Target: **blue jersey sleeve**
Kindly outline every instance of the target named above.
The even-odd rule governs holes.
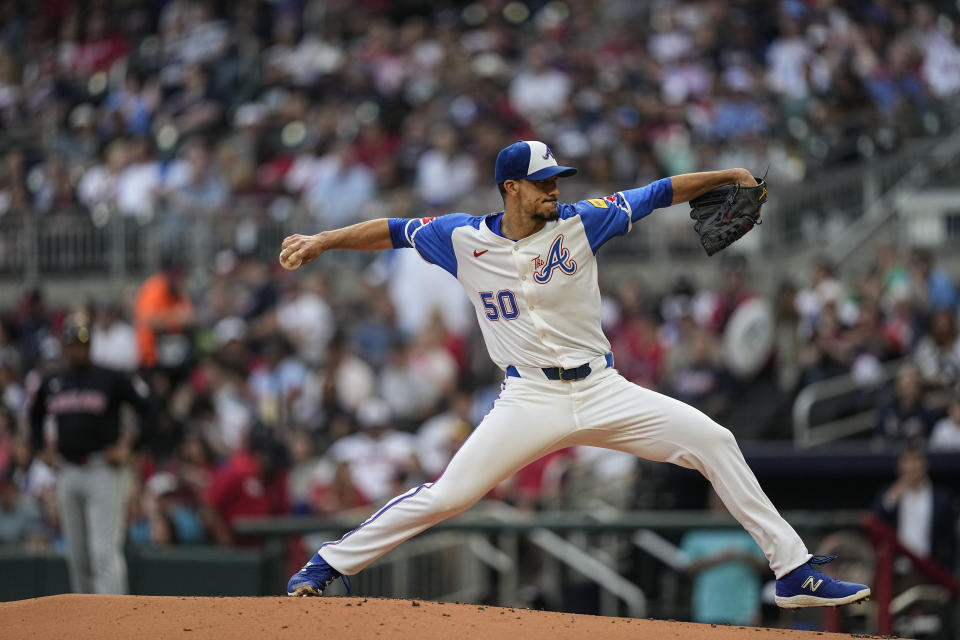
[[[590,199],[571,204],[560,205],[560,218],[566,218],[579,215],[584,225],[592,251],[596,253],[602,245],[613,237],[626,234],[635,222],[647,215],[655,209],[668,206],[672,203],[673,195],[672,183],[668,177],[640,188],[622,191],[604,198]]]
[[[473,223],[474,218],[465,214],[450,214],[438,217],[405,219],[393,218],[387,220],[394,248],[412,247],[428,262],[438,265],[456,277],[457,273],[457,263],[452,242],[452,233],[455,228]]]

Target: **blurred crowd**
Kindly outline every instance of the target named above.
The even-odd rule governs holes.
[[[895,150],[906,138],[943,132],[943,101],[960,90],[960,34],[955,3],[899,0],[705,0],[682,2],[485,0],[446,3],[369,0],[236,1],[43,0],[36,3],[7,2],[0,9],[0,222],[32,215],[77,214],[101,223],[113,215],[159,221],[168,247],[178,246],[187,220],[254,211],[278,218],[302,210],[323,228],[392,212],[444,211],[477,188],[489,188],[494,156],[508,140],[533,138],[550,141],[555,152],[595,184],[639,185],[666,175],[724,166],[769,167],[773,178],[798,181],[837,164]]]
[[[0,478],[11,505],[0,508],[0,520],[11,527],[5,541],[56,540],[58,517],[53,491],[57,461],[52,447],[31,450],[26,424],[32,395],[43,375],[64,366],[58,333],[66,318],[82,314],[94,319],[90,354],[95,363],[141,377],[150,390],[153,411],[148,430],[131,414],[126,420],[124,442],[130,445],[130,537],[135,542],[162,544],[199,542],[236,543],[229,526],[236,518],[282,514],[359,515],[412,486],[435,479],[496,398],[502,376],[485,354],[467,299],[460,293],[443,293],[457,282],[408,251],[388,252],[349,279],[352,269],[336,270],[326,257],[305,272],[291,272],[242,256],[196,289],[174,260],[120,300],[94,301],[81,296],[69,309],[48,306],[40,289],[25,290],[16,305],[0,313]],[[873,444],[888,450],[903,447],[960,452],[960,345],[957,278],[938,267],[929,253],[918,250],[905,254],[889,245],[879,245],[874,264],[859,278],[838,279],[829,264],[820,261],[802,282],[782,284],[773,296],[750,289],[746,260],[734,254],[724,258],[716,281],[699,283],[681,275],[671,287],[657,290],[635,278],[605,289],[603,318],[618,368],[629,380],[674,396],[703,410],[744,439],[790,437],[789,409],[798,389],[817,380],[849,374],[863,392],[847,409],[877,408]],[[568,478],[577,477],[578,489],[607,491],[604,499],[623,508],[664,506],[663,502],[643,503],[636,493],[636,461],[631,455],[575,448],[553,454],[518,473],[488,496],[526,509],[561,505]],[[749,370],[730,357],[728,342],[738,314],[757,306],[768,309],[765,332],[773,336]],[[901,362],[892,391],[881,371],[887,361]]]

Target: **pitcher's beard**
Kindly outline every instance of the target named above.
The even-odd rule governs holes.
[[[535,219],[546,221],[553,221],[559,219],[559,211],[554,204],[554,208],[547,212],[538,212],[532,216]]]

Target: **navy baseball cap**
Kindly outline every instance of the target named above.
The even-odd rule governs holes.
[[[550,148],[542,142],[536,141],[518,141],[500,151],[497,158],[495,168],[495,180],[497,184],[501,184],[507,180],[543,180],[554,176],[563,177],[571,176],[577,174],[577,169],[572,167],[559,166]]]

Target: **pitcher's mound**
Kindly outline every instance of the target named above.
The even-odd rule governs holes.
[[[342,640],[367,639],[400,640],[548,640],[596,638],[607,640],[658,640],[676,638],[717,640],[738,638],[752,640],[811,640],[850,639],[849,635],[590,616],[473,605],[386,599],[346,598],[221,598],[134,596],[62,595],[0,604],[0,627],[4,640],[86,638],[102,640],[189,639],[259,640],[271,638]]]

